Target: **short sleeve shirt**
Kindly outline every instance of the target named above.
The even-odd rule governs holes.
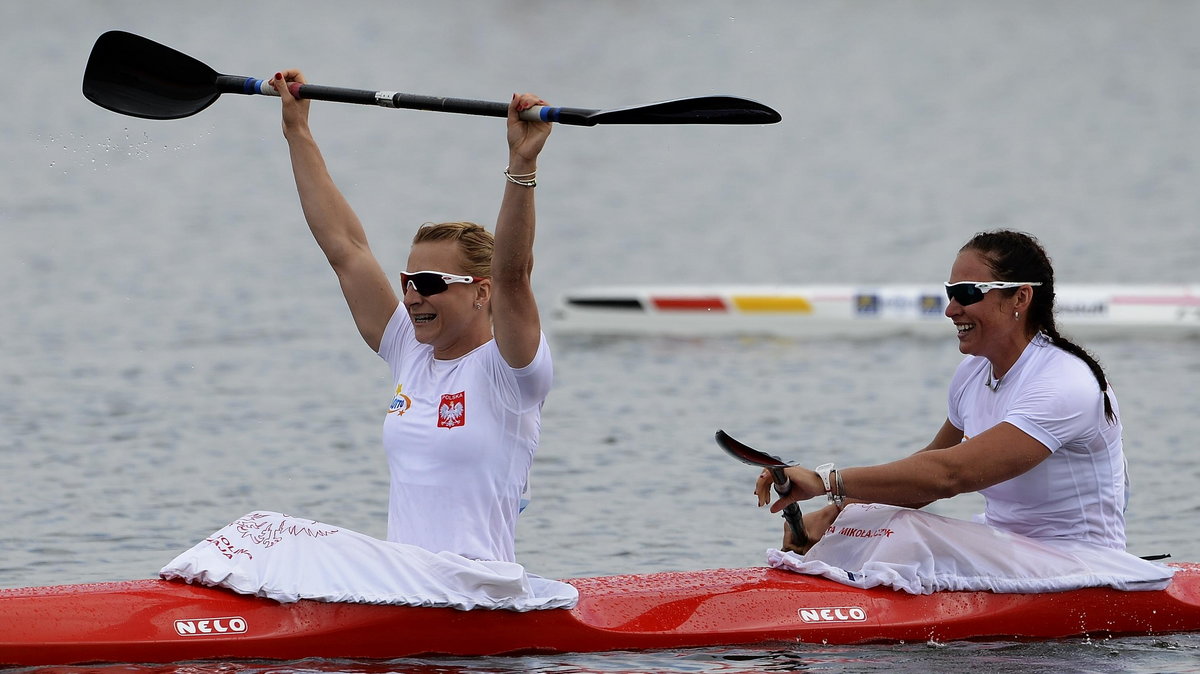
[[[985,521],[990,525],[1037,538],[1067,538],[1124,550],[1126,540],[1124,514],[1127,496],[1126,468],[1119,421],[1109,422],[1104,414],[1104,395],[1086,362],[1052,344],[1045,335],[1038,334],[994,390],[987,385],[992,373],[988,359],[970,355],[959,364],[951,384],[948,399],[949,421],[964,433],[964,440],[1006,421],[1044,445],[1051,455],[1025,474],[981,490],[986,502]],[[1110,387],[1109,394],[1114,410],[1118,412],[1115,394]]]
[[[508,366],[493,339],[456,360],[435,360],[432,347],[416,341],[411,322],[402,304],[390,319],[378,352],[390,365],[395,391],[383,425],[383,443],[391,475],[387,540],[420,546],[435,552],[448,551],[474,559],[515,561],[515,528],[522,492],[526,487],[540,432],[540,412],[553,380],[552,359],[543,333],[533,362],[520,369]]]

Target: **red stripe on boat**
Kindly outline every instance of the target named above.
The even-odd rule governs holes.
[[[721,297],[713,296],[711,297],[657,297],[651,298],[656,309],[668,311],[719,311],[724,312],[729,310]]]

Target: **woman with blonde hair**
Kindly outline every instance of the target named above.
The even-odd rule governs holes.
[[[334,270],[360,335],[390,366],[396,390],[384,422],[383,441],[390,471],[388,540],[478,560],[515,561],[515,524],[540,433],[540,410],[552,384],[552,363],[531,285],[537,159],[550,133],[551,123],[520,121],[519,112],[545,102],[531,94],[513,95],[507,114],[508,166],[494,236],[479,225],[462,222],[426,224],[417,231],[400,282],[399,297],[370,248],[361,223],[333,181],[308,125],[309,101],[293,98],[287,84],[306,81],[299,70],[286,70],[270,81],[282,97],[283,127],[302,208],[310,230]]]

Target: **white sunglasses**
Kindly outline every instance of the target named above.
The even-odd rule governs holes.
[[[482,278],[472,276],[452,274],[443,272],[426,270],[413,272],[403,271],[400,276],[403,292],[410,288],[415,289],[421,296],[429,296],[438,294],[447,291],[449,283],[474,283],[482,280]]]
[[[986,293],[994,289],[1009,289],[1024,286],[1041,286],[1042,282],[991,282],[961,281],[954,283],[945,282],[946,293],[949,299],[958,301],[960,305],[965,306],[981,301]]]

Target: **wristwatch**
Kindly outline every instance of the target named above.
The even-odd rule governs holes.
[[[839,511],[843,508],[844,502],[844,495],[839,488],[836,492],[833,486],[841,481],[839,480],[831,479],[831,476],[838,477],[836,474],[837,470],[834,463],[830,462],[818,466],[814,469],[821,479],[825,490],[828,503],[835,506]]]

